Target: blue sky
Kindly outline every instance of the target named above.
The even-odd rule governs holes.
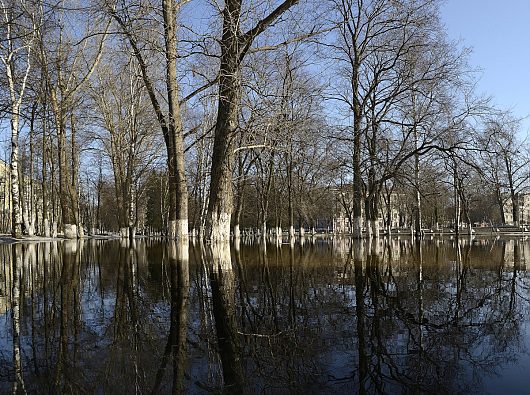
[[[506,110],[512,110],[514,116],[521,117],[530,117],[530,0],[447,0],[441,9],[442,13],[442,19],[445,24],[449,38],[461,41],[461,45],[473,48],[469,63],[474,67],[479,67],[482,71],[478,87],[478,91],[492,97],[496,107]],[[521,137],[527,137],[530,132],[530,119],[525,119],[522,123]]]

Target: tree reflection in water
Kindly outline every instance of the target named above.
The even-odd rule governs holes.
[[[436,240],[421,242],[397,238],[368,241],[339,238],[331,240],[291,240],[284,244],[258,240],[209,245],[147,240],[66,242],[0,245],[0,393],[81,393],[234,393],[351,392],[357,393],[432,392],[443,393],[476,392],[502,393],[507,378],[502,375],[508,366],[524,366],[530,336],[527,263],[530,258],[530,243],[522,240]]]

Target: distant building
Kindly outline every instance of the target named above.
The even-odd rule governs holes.
[[[353,190],[351,185],[346,185],[341,188],[337,188],[333,191],[335,202],[334,206],[333,231],[340,234],[350,234],[352,230],[349,217],[353,211]],[[393,193],[390,197],[390,224],[391,228],[398,228],[406,226],[409,220],[407,213],[407,209],[404,204],[405,200],[403,194]],[[379,216],[379,229],[384,230],[388,212],[388,207],[381,201]],[[362,226],[365,228],[364,206],[361,209]]]
[[[521,225],[526,224],[530,224],[530,193],[521,193],[516,195],[517,199],[517,218],[514,219],[513,215],[512,206],[512,201],[509,197],[504,204],[503,210],[506,223],[511,225],[515,225],[517,221]]]

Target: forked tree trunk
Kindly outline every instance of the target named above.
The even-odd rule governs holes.
[[[226,0],[223,12],[223,29],[220,43],[221,47],[218,108],[214,139],[210,187],[210,197],[207,216],[206,228],[206,237],[212,240],[228,240],[230,235],[230,223],[233,207],[232,174],[235,156],[234,148],[237,129],[241,95],[241,62],[255,38],[280,17],[286,11],[299,0],[285,0],[268,15],[261,20],[252,28],[243,34],[240,29],[241,25],[240,21],[242,0]]]

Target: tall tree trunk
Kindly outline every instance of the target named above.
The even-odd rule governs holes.
[[[168,152],[169,185],[170,191],[170,206],[168,226],[168,237],[173,238],[188,238],[188,193],[184,162],[183,128],[178,97],[177,72],[177,51],[176,20],[176,9],[174,0],[164,0],[162,4],[163,10],[166,57],[166,80],[169,110],[168,129],[168,134],[166,141]]]
[[[111,11],[112,16],[121,27],[131,46],[140,68],[142,78],[164,137],[167,152],[169,184],[169,209],[167,225],[167,234],[170,239],[188,237],[188,191],[184,163],[183,128],[178,95],[177,66],[177,46],[176,23],[177,8],[173,0],[162,0],[162,6],[166,60],[166,82],[168,106],[169,113],[167,119],[163,112],[155,92],[155,89],[148,74],[148,67],[136,41],[127,24],[115,10]]]
[[[230,223],[233,207],[232,173],[235,159],[234,147],[238,124],[238,119],[241,95],[241,62],[255,38],[280,17],[286,11],[299,0],[285,0],[268,15],[257,23],[254,27],[243,34],[240,29],[241,0],[226,0],[223,12],[223,27],[221,41],[221,53],[220,62],[218,107],[211,168],[210,195],[206,226],[206,237],[213,240],[228,240],[230,235]]]
[[[207,218],[207,237],[216,240],[228,240],[230,235],[230,219],[233,208],[232,174],[234,159],[234,144],[237,130],[239,109],[241,94],[240,57],[240,22],[241,0],[227,0],[223,12],[223,32],[221,42],[221,56],[218,110],[215,130],[211,172],[210,195]]]
[[[354,94],[354,136],[353,159],[353,237],[357,239],[362,238],[362,218],[363,194],[363,186],[361,164],[361,109],[359,101],[357,97],[358,93],[355,92],[358,88],[355,84]]]
[[[20,201],[19,179],[18,158],[19,145],[18,140],[19,117],[18,112],[18,108],[13,108],[13,112],[11,120],[11,158],[10,162],[11,186],[12,214],[12,233],[15,238],[22,238],[22,215]]]
[[[34,235],[36,226],[38,225],[38,217],[35,212],[35,199],[34,182],[35,178],[34,169],[34,138],[35,133],[34,129],[36,112],[37,106],[37,102],[35,101],[32,106],[31,109],[30,127],[29,134],[29,151],[30,149],[29,158],[29,195],[27,201],[27,211],[28,233],[30,236]]]
[[[460,214],[461,210],[460,206],[461,204],[458,185],[458,174],[456,161],[453,157],[453,164],[454,168],[453,172],[454,194],[454,212],[455,224],[454,228],[456,237],[459,237],[460,229]]]
[[[83,224],[81,222],[81,218],[79,204],[79,196],[80,192],[79,187],[79,173],[80,161],[76,138],[76,128],[74,114],[70,112],[70,118],[71,138],[70,142],[71,154],[71,179],[68,184],[72,208],[74,214],[75,224],[77,227],[77,238],[83,238],[84,236]]]
[[[9,96],[11,111],[11,148],[10,169],[12,210],[11,214],[12,224],[12,235],[16,238],[22,238],[22,208],[20,202],[21,193],[19,182],[18,156],[19,144],[19,130],[20,110],[22,103],[31,66],[31,52],[35,30],[34,24],[32,31],[17,30],[19,27],[23,29],[14,18],[22,17],[25,12],[18,9],[14,9],[12,5],[7,7],[2,4],[2,11],[4,19],[2,28],[3,32],[0,59],[5,68],[6,75],[9,89]],[[26,49],[26,54],[22,80],[18,80],[17,66],[19,63],[16,55]],[[30,40],[26,42],[19,43],[20,35]]]
[[[513,225],[518,226],[519,226],[520,222],[519,203],[519,194],[515,192],[512,188],[511,193],[512,211]]]
[[[415,147],[414,160],[414,173],[415,195],[414,220],[416,237],[421,239],[422,235],[422,222],[421,224],[422,218],[421,195],[419,185],[420,187],[420,158],[418,150],[418,137],[416,107],[416,95],[414,91],[412,97],[413,135]]]
[[[239,239],[240,235],[240,221],[243,207],[244,197],[244,189],[245,185],[244,176],[242,173],[241,164],[240,162],[240,173],[238,178],[237,187],[237,198],[235,207],[234,218],[234,237]]]
[[[47,167],[48,156],[47,135],[48,131],[47,124],[47,116],[46,105],[44,105],[42,121],[43,134],[42,141],[42,182],[41,186],[42,194],[42,201],[43,221],[41,233],[43,235],[46,237],[50,237],[49,210],[48,184]]]
[[[287,166],[288,183],[287,181],[288,197],[288,213],[289,237],[291,238],[295,237],[294,216],[293,188],[293,179],[292,175],[293,171],[292,148],[292,140],[290,148],[288,155]]]
[[[496,202],[497,202],[498,207],[502,225],[505,225],[506,223],[505,211],[504,202],[503,198],[502,193],[499,187],[497,187],[495,191]]]
[[[71,194],[71,176],[70,167],[67,162],[67,150],[66,132],[64,122],[63,112],[58,103],[55,91],[52,88],[51,93],[52,103],[54,114],[58,141],[57,150],[59,165],[59,197],[62,215],[62,220],[64,236],[69,239],[73,239],[77,238],[77,224],[75,211],[77,206],[76,193]]]

